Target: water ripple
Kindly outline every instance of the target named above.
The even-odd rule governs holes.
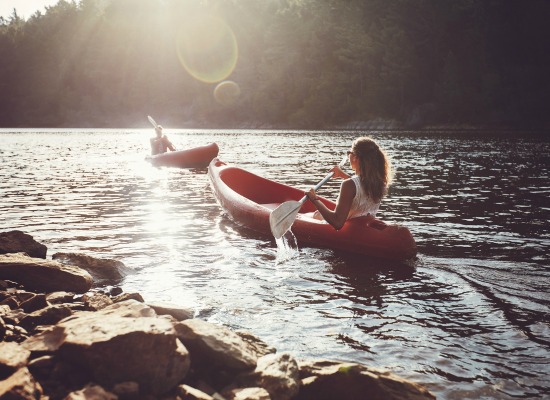
[[[47,245],[49,255],[59,251],[83,252],[94,256],[119,259],[136,271],[123,282],[124,291],[139,291],[148,300],[166,301],[195,308],[197,317],[253,332],[281,351],[289,350],[301,357],[320,357],[354,361],[388,369],[426,385],[441,398],[544,398],[550,391],[548,380],[550,352],[549,281],[550,215],[549,142],[532,139],[479,137],[475,140],[447,135],[424,136],[411,132],[369,132],[390,152],[397,171],[395,182],[381,208],[382,218],[407,225],[417,240],[419,259],[406,265],[376,260],[290,244],[289,253],[281,256],[274,240],[235,225],[219,207],[209,187],[205,170],[156,169],[144,160],[150,131],[85,130],[70,132],[21,130],[17,132],[1,131],[0,210],[3,230],[21,229]],[[166,131],[180,149],[217,141],[222,159],[264,176],[305,189],[317,183],[349,147],[357,132]],[[329,181],[321,190],[322,196],[336,197],[341,182]]]

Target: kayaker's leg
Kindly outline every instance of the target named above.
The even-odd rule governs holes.
[[[324,219],[318,210],[314,212],[304,213],[303,215],[309,218],[315,219],[318,220],[324,220]]]

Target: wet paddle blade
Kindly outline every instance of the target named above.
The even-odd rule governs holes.
[[[298,201],[288,201],[281,204],[275,209],[271,213],[269,218],[271,231],[274,237],[277,239],[281,238],[291,227],[294,222],[299,211],[303,203]]]

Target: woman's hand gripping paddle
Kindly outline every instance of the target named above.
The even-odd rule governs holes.
[[[281,238],[291,227],[294,222],[299,211],[304,202],[307,200],[307,195],[298,201],[288,201],[281,204],[275,209],[271,213],[269,218],[271,231],[274,237],[277,239]],[[331,170],[314,188],[316,191],[330,179],[335,174]],[[348,157],[345,155],[339,164],[339,167],[343,167]]]

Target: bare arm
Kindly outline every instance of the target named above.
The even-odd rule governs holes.
[[[351,176],[344,172],[340,167],[341,166],[336,165],[330,170],[335,173],[334,174],[333,177],[336,178],[349,179]]]
[[[174,146],[166,136],[163,136],[163,140],[164,140],[166,145],[169,150],[174,151],[176,150]]]
[[[353,199],[356,193],[356,187],[352,180],[348,179],[342,183],[336,206],[334,210],[329,209],[318,199],[314,189],[313,188],[307,193],[308,197],[313,203],[325,220],[337,230],[341,229],[346,221],[350,211]]]

